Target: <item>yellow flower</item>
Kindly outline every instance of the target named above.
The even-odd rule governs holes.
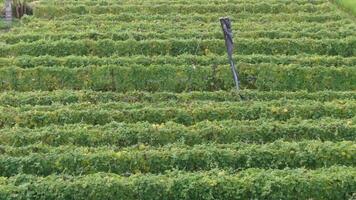
[[[220,176],[224,176],[225,174],[225,172],[223,171],[221,171],[217,174]]]
[[[205,54],[206,55],[210,53],[209,49],[205,48],[207,49],[204,50]]]
[[[153,128],[158,129],[164,127],[164,124],[152,124],[152,126]]]
[[[160,125],[156,124],[152,124],[152,127],[157,129],[157,127],[158,129]]]
[[[273,108],[272,106],[271,111],[274,113],[278,112],[278,108],[274,107]]]
[[[211,186],[216,186],[217,185],[217,181],[213,180],[208,180],[208,184]]]
[[[142,150],[146,148],[147,147],[143,144],[140,144],[138,147],[139,150]]]

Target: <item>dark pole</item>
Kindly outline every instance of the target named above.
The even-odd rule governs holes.
[[[224,35],[226,47],[227,49],[228,57],[232,73],[233,73],[233,77],[237,90],[241,89],[240,88],[240,85],[237,71],[234,64],[232,56],[233,52],[233,36],[232,32],[231,23],[230,19],[226,17],[222,18],[220,18],[220,21],[221,25]]]

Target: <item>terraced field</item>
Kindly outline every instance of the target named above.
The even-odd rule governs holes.
[[[335,2],[324,0],[174,0],[170,1],[160,0],[80,0],[42,0],[30,2],[35,15],[24,17],[9,30],[0,34],[0,199],[165,199],[169,200],[180,199],[356,199],[356,24],[355,17],[341,9]],[[230,16],[233,24],[235,48],[234,58],[240,75],[242,90],[236,93],[227,59],[219,17]]]

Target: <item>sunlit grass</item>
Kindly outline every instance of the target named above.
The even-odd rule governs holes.
[[[354,15],[356,16],[356,0],[336,0],[337,3],[343,7],[348,10]]]

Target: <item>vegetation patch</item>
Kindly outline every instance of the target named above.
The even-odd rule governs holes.
[[[356,1],[354,0],[336,0],[336,3],[340,5],[342,7],[347,10],[355,16],[356,16]]]

